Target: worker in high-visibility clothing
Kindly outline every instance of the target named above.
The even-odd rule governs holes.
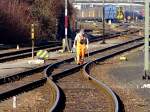
[[[85,34],[83,28],[82,31],[81,29],[79,33],[77,33],[77,34],[74,41],[73,48],[77,49],[76,50],[76,60],[77,64],[83,64],[84,62],[85,54],[88,49],[88,46],[89,42],[87,36]]]

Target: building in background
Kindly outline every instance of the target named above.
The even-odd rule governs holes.
[[[114,19],[116,15],[116,18],[117,16],[117,12],[120,7],[121,7],[124,15],[123,17],[126,19],[127,19],[129,15],[131,17],[129,18],[134,18],[143,19],[144,14],[142,13],[143,11],[144,6],[143,4],[143,0],[134,0],[134,3],[132,2],[133,0],[105,0],[105,6],[106,10],[105,11],[105,15],[107,15],[106,19]],[[102,18],[102,4],[103,6],[102,1],[104,0],[74,0],[75,1],[73,3],[74,7],[78,9],[77,14],[77,18]],[[113,7],[114,8],[109,8],[109,9],[113,9],[112,10],[108,10],[108,6],[109,7]],[[134,17],[131,16],[136,16]],[[107,9],[108,11],[106,11]]]

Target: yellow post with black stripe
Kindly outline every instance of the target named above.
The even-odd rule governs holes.
[[[32,58],[34,58],[34,42],[35,38],[34,29],[34,24],[31,24],[31,34],[32,46]]]
[[[44,50],[39,50],[36,54],[37,58],[43,59],[45,59],[43,60],[48,59],[49,55],[48,56],[48,51]]]

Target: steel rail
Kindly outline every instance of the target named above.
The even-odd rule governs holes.
[[[27,76],[27,73],[29,75],[35,72],[36,72],[40,71],[44,69],[48,66],[49,66],[50,63],[47,64],[43,66],[38,67],[31,70],[27,70],[23,72],[19,73],[9,76],[1,77],[0,80],[0,84],[9,83],[9,82],[14,80],[15,79],[22,78],[26,76]],[[96,54],[94,53],[102,52],[106,50],[112,49],[119,46],[124,45],[128,43],[130,43],[136,41],[144,39],[142,38],[136,38],[138,39],[129,40],[131,41],[121,43],[117,45],[112,46],[98,50],[94,51],[89,53],[90,56]],[[70,62],[70,60],[73,61],[74,59],[74,57],[72,57],[72,58],[64,60],[65,61],[57,61],[58,65],[59,64],[63,63],[69,60]]]
[[[14,89],[9,90],[4,92],[0,92],[0,101],[4,100],[13,96],[20,94],[24,92],[26,92],[30,90],[34,90],[32,89],[42,86],[45,82],[46,84],[47,79],[46,78],[42,78],[31,82],[27,84],[22,85]]]
[[[14,51],[10,51],[5,53],[0,53],[0,58],[4,57],[5,56],[9,56],[23,53],[30,52],[33,50],[30,48],[26,48],[26,49]],[[54,47],[59,46],[62,44],[60,43],[56,42],[58,43],[51,43],[53,44],[43,46],[37,47],[34,48],[35,51],[42,49]]]
[[[57,78],[55,79],[55,77],[53,76],[51,76],[51,74],[50,70],[51,72],[52,68],[53,68],[59,65],[59,64],[63,64],[65,62],[72,62],[74,59],[74,57],[72,57],[67,59],[66,59],[62,61],[59,61],[54,64],[50,65],[49,64],[36,68],[32,70],[28,70],[22,73],[19,73],[9,77],[5,77],[0,79],[1,84],[7,83],[11,81],[9,78],[15,79],[17,77],[24,77],[28,75],[32,75],[30,74],[41,71],[47,67],[48,67],[46,72],[48,77],[49,77],[49,75],[52,80],[56,79],[54,80],[57,80]],[[2,99],[4,99],[20,93],[20,92],[24,92],[26,90],[33,89],[34,87],[38,87],[35,85],[41,85],[41,81],[43,83],[44,80],[46,82],[47,81],[47,77],[45,77],[43,78],[38,80],[31,83],[25,85],[21,87],[15,88],[17,89],[10,91],[5,92],[7,93],[3,93],[0,95]],[[85,62],[85,64],[77,66],[73,68],[65,70],[59,74],[56,75],[59,76],[61,74],[66,74],[70,72],[71,74],[73,69],[73,71],[75,70],[79,70],[82,66],[86,64]],[[112,49],[114,47],[110,47],[108,48],[110,49],[106,48],[99,50],[99,52],[102,52],[106,50]],[[130,43],[135,41],[134,40],[130,40],[132,41],[125,42],[121,44],[120,45],[120,46],[126,43]],[[57,97],[56,101],[59,102],[59,99],[58,99],[60,95],[59,94],[61,93],[57,93]],[[98,53],[98,51],[94,51],[90,53],[90,55],[91,55],[95,54],[93,52]],[[140,43],[138,46],[144,45],[143,44],[143,43]],[[54,110],[54,107],[58,107],[57,106],[56,102],[55,105],[53,108]],[[141,39],[139,38],[140,39],[135,39],[136,41],[138,40],[142,40],[142,37]],[[120,53],[125,52],[125,49],[124,51],[120,51]],[[103,60],[107,57],[104,57],[100,60],[104,59]],[[128,49],[130,48],[126,49],[126,51],[130,50]],[[114,54],[112,55],[116,55],[118,54]],[[57,92],[59,91],[57,90],[56,90]],[[137,47],[137,46],[133,46],[136,47]],[[130,49],[132,49],[131,47]],[[109,58],[108,56],[107,58]],[[25,89],[26,88],[28,89]]]
[[[23,51],[22,54],[18,54],[18,52],[17,52],[13,55],[5,56],[7,57],[2,57],[0,58],[0,62],[4,62],[13,60],[21,58],[19,59],[24,58],[31,56],[32,51],[31,53],[31,51],[27,52],[24,53]],[[49,48],[48,51],[55,51],[62,48],[61,46],[56,46],[58,47]],[[34,53],[35,56],[36,52],[36,50]],[[17,54],[16,55],[16,53],[17,53]]]
[[[89,53],[89,56],[95,55],[95,54],[103,52],[109,50],[122,46],[126,44],[133,43],[131,42],[139,41],[145,39],[142,37],[135,39],[125,42],[115,45],[108,47],[93,51]],[[70,68],[67,69],[62,72],[55,74],[56,75],[48,74],[48,75],[52,77],[52,81],[53,79],[54,81],[62,77],[64,77],[64,74],[68,74],[67,73],[77,69],[79,69],[85,64],[77,66],[76,67]],[[74,57],[61,61],[59,61],[55,63],[50,65],[49,68],[57,68],[57,66],[58,66],[66,62],[72,62],[74,59]],[[51,69],[47,69],[49,70],[52,71],[53,69],[50,70]],[[88,55],[87,53],[86,55]]]
[[[22,51],[17,51],[8,53],[0,54],[0,62],[2,62],[0,63],[9,61],[14,60],[19,58],[21,58],[19,59],[28,57],[32,54],[31,50],[24,50]],[[113,33],[105,34],[105,39],[109,39],[117,37],[123,35],[125,35],[139,32],[141,30],[132,30],[134,31],[127,29],[129,30],[127,30],[120,32]],[[102,36],[91,36],[91,39],[88,41],[92,42],[101,41],[102,40]],[[58,46],[50,48],[48,51],[54,51],[58,50],[62,48],[62,46],[59,46],[58,44]],[[23,54],[18,54],[19,52]],[[37,50],[39,49],[41,48],[37,48]],[[33,53],[36,54],[36,52]]]
[[[48,82],[50,82],[48,83],[52,85],[56,92],[56,97],[55,101],[53,105],[49,110],[49,112],[53,112],[56,111],[57,105],[59,103],[60,95],[60,91],[57,85],[50,79],[48,73],[49,75],[49,69],[48,71],[49,67],[48,67],[44,70],[44,74],[47,79]]]
[[[23,72],[8,76],[2,77],[0,77],[0,85],[3,84],[8,83],[15,80],[19,78],[22,78],[32,74],[33,73],[38,72],[43,70],[47,67],[50,66],[54,66],[54,64],[51,65],[50,64],[52,63],[49,63],[43,66],[40,66],[31,70],[27,70]],[[95,54],[98,53],[108,50],[112,49],[119,46],[124,45],[128,43],[131,43],[135,41],[141,40],[144,38],[142,37],[140,38],[135,39],[125,42],[121,43],[117,45],[111,46],[106,48],[102,48],[102,49],[90,52],[89,55],[90,56]],[[66,59],[62,61],[58,61],[55,63],[56,64],[55,67],[56,65],[61,64],[65,62],[70,62],[74,60],[74,57],[73,57]]]
[[[115,94],[111,89],[111,88],[102,82],[98,80],[91,76],[90,75],[89,71],[91,71],[88,69],[92,67],[90,67],[93,63],[94,62],[90,62],[86,64],[83,69],[83,72],[86,77],[89,77],[87,78],[95,82],[96,83],[102,88],[106,91],[107,91],[107,93],[111,96],[113,101],[115,105],[115,109],[114,112],[119,112],[119,102],[116,95]]]
[[[61,61],[53,64],[48,67],[47,70],[47,76],[50,77],[51,80],[55,81],[62,77],[66,76],[66,74],[72,74],[72,72],[76,70],[76,71],[78,70],[85,65],[86,65],[84,68],[85,68],[84,73],[87,74],[88,72],[87,67],[89,63],[92,63],[103,61],[114,56],[118,55],[122,53],[133,49],[139,47],[143,45],[143,41],[142,43],[137,43],[137,44],[125,49],[119,51],[115,51],[117,52],[111,54],[95,60],[88,63],[87,66],[86,63],[82,64],[83,65],[78,65],[74,67],[70,68],[59,73],[53,75],[51,74],[52,70],[56,68],[60,64],[64,63],[66,61]],[[97,79],[93,79],[93,77],[89,76],[87,77],[89,78],[97,82],[98,82],[98,84],[102,85],[104,89],[105,88],[109,93],[109,95],[110,93],[112,97],[114,102],[115,102],[115,112],[119,112],[119,104],[116,96],[111,89],[104,84],[103,84],[99,81]],[[118,47],[125,44],[126,43],[117,45]],[[57,105],[62,105],[58,103],[59,104],[55,105],[57,111],[57,106],[60,107]],[[131,42],[126,42],[128,43],[135,42],[133,41],[129,41]],[[72,58],[70,58],[70,61],[74,59]],[[60,99],[57,99],[57,102],[59,102],[58,100]],[[111,47],[108,48],[112,49]],[[93,53],[94,52],[90,53],[93,54]]]
[[[98,80],[90,75],[90,70],[92,65],[98,62],[105,61],[105,60],[113,57],[122,53],[133,49],[141,46],[145,44],[144,43],[140,43],[140,44],[133,46],[123,50],[118,51],[109,55],[103,57],[87,63],[84,67],[83,71],[85,76],[89,79],[92,80],[107,90],[110,95],[111,95],[113,100],[114,100],[115,106],[115,112],[120,112],[121,107],[120,109],[119,107],[119,100],[118,102],[117,97],[113,91],[114,90],[112,90],[105,84],[99,80]]]
[[[51,76],[50,72],[52,68],[50,67],[58,66],[58,64],[63,64],[61,63],[73,61],[73,58],[70,58],[62,61],[59,61],[56,63],[49,66],[46,70],[46,74],[47,76],[38,80],[32,82],[24,85],[25,86],[17,87],[17,88],[10,91],[6,91],[5,93],[1,93],[0,95],[0,99],[3,100],[12,96],[15,96],[13,95],[19,94],[26,91],[31,90],[40,86],[46,82],[48,77],[50,76],[53,81],[53,78],[55,77],[51,77]],[[102,57],[101,59],[97,59],[96,61],[101,60],[101,61],[105,59],[107,59],[113,56],[118,55],[118,53],[122,53],[129,50],[130,49],[132,49],[140,46],[144,44],[142,43],[141,43],[136,46],[134,46],[130,48],[128,48],[122,51],[120,51],[116,53],[111,54],[111,56]],[[60,99],[60,93],[58,87],[56,87],[55,83],[53,86],[55,89],[57,93],[56,101],[55,101],[54,105],[51,109],[50,111],[55,110],[56,110],[56,107],[58,107],[59,97]],[[73,68],[63,71],[64,72],[60,74],[65,74],[69,72],[72,72],[73,69],[73,71],[75,70],[79,70],[82,66],[86,64],[85,62],[85,64],[77,66]],[[25,76],[24,75],[29,73],[31,74],[30,72],[32,71],[32,73],[35,72],[39,72],[39,70],[43,69],[49,65],[46,65],[42,68],[35,69],[33,70],[27,71],[23,73],[20,73],[20,75],[21,75]],[[50,79],[49,81],[51,82]]]
[[[15,81],[22,78],[32,75],[34,73],[42,72],[44,69],[50,65],[50,63],[42,66],[40,66],[31,70],[27,70],[22,72],[7,76],[1,77],[0,78],[0,85],[12,82],[13,81]]]

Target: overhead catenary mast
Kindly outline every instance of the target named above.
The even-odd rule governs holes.
[[[144,68],[145,76],[143,78],[145,79],[147,76],[148,71],[149,73],[149,0],[145,0],[145,49],[144,62]]]
[[[103,44],[107,43],[105,41],[105,0],[103,0],[102,13],[103,11],[103,37],[102,44]]]

